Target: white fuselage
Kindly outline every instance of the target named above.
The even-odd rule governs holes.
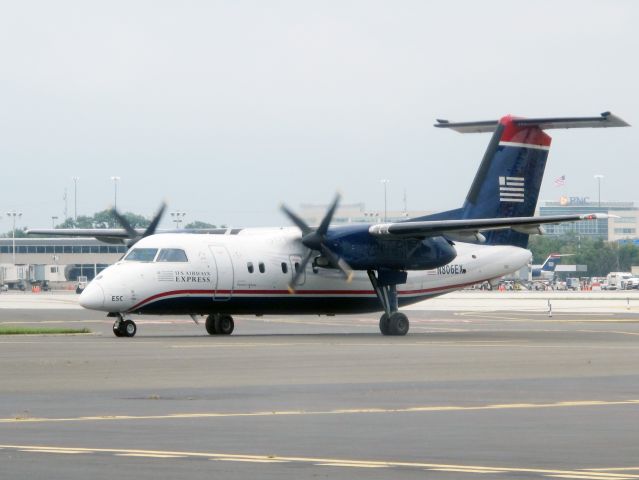
[[[188,314],[233,313],[239,314],[298,313],[331,314],[381,311],[382,307],[365,271],[356,271],[351,282],[347,282],[338,270],[323,268],[312,269],[310,263],[293,293],[288,288],[296,266],[308,251],[301,243],[299,230],[295,228],[244,229],[235,234],[156,234],[140,240],[133,248],[180,249],[186,253],[187,261],[134,261],[122,260],[106,269],[89,284],[81,296],[80,303],[86,308],[117,313]],[[455,242],[457,257],[446,266],[431,270],[408,271],[407,283],[397,286],[399,306],[412,303],[514,272],[527,264],[531,254],[528,250],[511,246],[491,246]]]

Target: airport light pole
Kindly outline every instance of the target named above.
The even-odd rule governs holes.
[[[170,213],[172,220],[176,225],[176,229],[180,229],[180,225],[183,221],[184,216],[185,217],[186,213],[182,211],[176,211]]]
[[[16,263],[16,252],[15,239],[16,217],[21,219],[22,214],[21,212],[11,211],[12,212],[7,212],[7,217],[11,217],[12,219],[12,243],[13,261],[14,266]]]
[[[597,181],[598,185],[598,206],[600,209],[601,205],[601,181],[604,177],[604,175],[600,174],[595,174],[594,177]]]
[[[79,180],[79,177],[71,177],[74,182],[74,222],[77,222],[77,184]]]
[[[383,179],[380,181],[384,186],[384,222],[388,221],[387,220],[387,185],[390,181],[387,179]]]
[[[53,216],[51,217],[52,219],[52,228],[55,228],[55,222],[58,218],[58,216]]]
[[[119,180],[120,182],[120,177],[118,176],[111,176],[110,178],[114,183],[114,209],[118,210],[117,209],[117,187]]]

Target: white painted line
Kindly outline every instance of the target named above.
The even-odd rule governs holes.
[[[343,467],[362,468],[388,468],[388,465],[371,464],[361,463],[340,463],[334,462],[336,463],[318,463],[314,465],[321,466]]]
[[[87,452],[75,450],[66,450],[50,449],[46,449],[42,448],[44,449],[22,449],[19,451],[30,453],[43,453],[66,454],[72,454],[87,453]]]
[[[209,460],[218,461],[243,462],[256,463],[291,463],[285,460],[271,459],[264,459],[242,458],[212,458]]]
[[[148,454],[126,453],[118,453],[120,454],[115,454],[115,456],[128,457],[138,457],[159,458],[188,458],[185,456],[169,454]]]

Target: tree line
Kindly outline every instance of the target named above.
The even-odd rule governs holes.
[[[587,276],[604,276],[613,271],[630,272],[632,266],[639,266],[639,247],[631,243],[608,242],[601,239],[593,239],[572,233],[559,236],[543,235],[535,235],[530,237],[529,248],[533,254],[533,260],[535,264],[541,264],[551,253],[574,254],[569,259],[561,263],[570,264],[587,265]]]
[[[81,215],[76,218],[70,217],[57,225],[53,228],[120,228],[120,225],[110,209],[97,212],[92,215]],[[127,220],[133,228],[145,228],[149,226],[151,220],[141,215],[130,212],[127,212],[122,214]],[[196,220],[185,225],[183,228],[187,229],[191,228],[195,229],[212,228],[217,228],[216,225],[206,222]],[[24,230],[20,229],[15,229],[15,238],[22,238],[27,236]],[[2,235],[4,237],[12,237],[13,233],[11,230]],[[219,227],[224,229],[224,224]]]

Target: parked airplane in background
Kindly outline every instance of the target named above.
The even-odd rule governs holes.
[[[554,278],[556,266],[561,262],[561,258],[569,256],[573,256],[575,254],[550,254],[542,265],[532,265],[532,281],[552,281]]]
[[[285,206],[281,209],[297,227],[231,229],[203,234],[155,234],[163,207],[145,232],[136,231],[118,214],[123,230],[85,230],[81,234],[129,242],[133,245],[122,260],[104,270],[89,284],[80,297],[80,302],[85,308],[104,311],[116,319],[112,329],[117,336],[134,336],[137,330],[131,314],[187,314],[197,321],[197,315],[207,315],[206,330],[211,334],[230,334],[234,328],[233,314],[333,314],[383,311],[379,324],[384,335],[405,335],[409,329],[409,320],[397,308],[477,283],[496,279],[528,264],[531,254],[527,247],[529,234],[541,233],[543,224],[607,218],[604,214],[533,217],[551,141],[544,130],[554,128],[607,127],[628,126],[624,121],[607,112],[598,117],[524,119],[508,116],[494,121],[455,123],[439,120],[435,127],[452,129],[462,133],[494,132],[462,208],[394,223],[330,225],[339,197],[333,201],[320,225],[313,229]],[[30,233],[73,234],[77,231],[39,230]]]

